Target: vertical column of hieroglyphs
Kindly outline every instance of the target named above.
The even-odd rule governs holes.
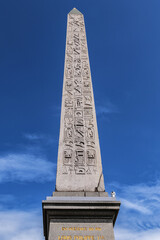
[[[85,147],[85,156],[86,168],[85,170],[86,174],[95,174],[97,169],[96,166],[96,159],[95,138],[95,131],[93,119],[96,116],[93,116],[94,103],[93,100],[93,93],[91,81],[91,77],[89,65],[89,60],[87,46],[86,35],[85,30],[85,26],[84,26],[83,27],[81,31],[80,32],[80,36],[81,54],[82,74],[83,88],[82,86],[83,92],[83,101],[84,113],[84,117]],[[83,15],[82,17],[83,25],[84,25],[84,24]]]
[[[95,148],[93,115],[93,111],[92,90],[89,66],[87,46],[84,22],[83,15],[69,14],[68,19],[66,50],[65,75],[65,95],[64,93],[65,101],[64,131],[64,143],[63,166],[63,174],[92,174],[96,172],[96,152]]]
[[[68,21],[67,28],[66,51],[65,58],[64,81],[64,86],[63,93],[62,104],[64,104],[64,116],[62,114],[61,117],[62,118],[64,117],[64,126],[61,128],[65,130],[64,131],[63,139],[59,139],[62,140],[62,144],[64,145],[62,149],[63,152],[61,157],[63,161],[62,174],[71,174],[73,171],[73,158],[74,150],[73,152],[74,144],[74,114],[73,110],[74,108],[74,79],[74,72],[73,68],[74,64],[73,51],[73,45],[72,28]],[[62,121],[63,123],[63,118]]]

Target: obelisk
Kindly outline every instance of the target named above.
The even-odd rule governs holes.
[[[59,143],[57,167],[56,186],[52,196],[47,198],[42,202],[43,212],[43,223],[45,240],[115,240],[113,227],[117,217],[120,206],[120,202],[116,200],[114,194],[110,198],[105,190],[99,142],[94,101],[90,67],[89,61],[84,19],[83,15],[75,7],[68,15],[64,73],[61,114]]]
[[[67,29],[66,46],[65,59],[64,76],[62,100],[59,144],[57,169],[56,186],[56,191],[85,191],[83,192],[105,191],[102,169],[101,158],[98,135],[96,117],[94,100],[91,76],[87,44],[85,28],[83,15],[76,9],[74,9],[68,14]]]

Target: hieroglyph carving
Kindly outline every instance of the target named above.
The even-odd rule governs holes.
[[[83,15],[69,14],[68,21],[67,31],[66,52],[65,62],[64,91],[64,96],[63,98],[65,111],[64,118],[64,137],[63,141],[64,145],[63,156],[63,174],[76,174],[80,175],[91,174],[95,174],[97,170],[96,154],[95,141],[95,129],[93,121],[93,110],[94,106],[92,94],[92,87],[90,73],[88,54],[85,30]]]

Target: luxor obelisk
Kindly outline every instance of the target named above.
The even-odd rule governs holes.
[[[104,191],[104,183],[102,171],[101,159],[98,135],[95,110],[93,93],[89,61],[86,37],[83,15],[77,10],[73,9],[68,15],[66,49],[65,56],[64,79],[63,87],[62,106],[61,116],[60,137],[59,141],[58,162],[57,170],[56,189],[58,191]]]
[[[83,14],[74,8],[68,15],[66,45],[63,89],[62,99],[61,118],[57,169],[56,187],[52,197],[48,197],[43,203],[44,236],[46,240],[114,240],[114,235],[113,228],[120,206],[120,202],[113,197],[109,197],[105,191],[98,134],[94,100],[91,76],[86,36]]]

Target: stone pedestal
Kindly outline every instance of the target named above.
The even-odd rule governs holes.
[[[114,233],[113,229],[118,213],[120,206],[120,202],[112,197],[90,197],[62,196],[58,197],[57,196],[53,197],[47,197],[47,199],[42,202],[43,212],[43,220],[44,232],[45,240],[114,240]]]

